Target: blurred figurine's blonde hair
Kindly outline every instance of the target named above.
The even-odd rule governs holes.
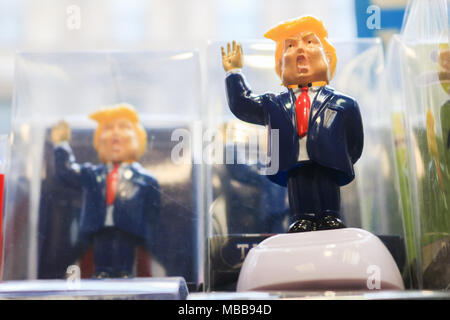
[[[99,142],[100,134],[103,129],[104,124],[112,120],[123,118],[131,121],[138,137],[139,143],[137,158],[140,158],[144,153],[146,148],[147,140],[147,135],[145,130],[139,122],[139,118],[137,113],[133,106],[125,103],[121,103],[116,105],[104,107],[98,111],[91,113],[89,117],[98,123],[98,126],[94,133],[93,142],[94,147],[98,152],[98,146]]]
[[[324,49],[327,59],[329,59],[329,70],[330,80],[333,77],[337,61],[336,50],[327,40],[328,33],[323,24],[320,20],[312,16],[304,16],[283,22],[272,28],[263,35],[263,36],[276,42],[275,60],[276,70],[277,74],[281,77],[281,61],[284,44],[284,40],[289,37],[297,35],[304,32],[312,32],[317,35]]]

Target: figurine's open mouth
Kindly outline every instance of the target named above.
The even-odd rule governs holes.
[[[308,71],[308,63],[306,57],[303,55],[299,55],[297,58],[297,69],[299,73],[307,73]]]
[[[121,144],[119,139],[116,138],[112,140],[112,148],[113,152],[117,152],[120,151],[121,147]]]

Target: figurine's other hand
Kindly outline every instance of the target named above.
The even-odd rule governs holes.
[[[66,122],[62,120],[52,127],[51,136],[52,142],[55,144],[66,141],[70,141],[71,137],[71,130],[67,122]]]
[[[224,70],[227,72],[233,69],[238,69],[242,68],[243,52],[242,48],[240,43],[236,44],[236,40],[232,42],[232,48],[230,44],[231,43],[227,43],[227,51],[226,53],[224,47],[221,47],[222,55],[222,59]]]

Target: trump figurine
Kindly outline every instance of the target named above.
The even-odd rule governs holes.
[[[327,32],[321,21],[311,16],[304,16],[299,18],[281,23],[268,31],[264,36],[276,42],[275,60],[276,71],[287,89],[279,94],[266,93],[261,95],[254,95],[241,70],[243,57],[242,45],[234,43],[227,45],[227,51],[222,47],[222,56],[223,66],[226,72],[226,86],[227,98],[230,109],[237,118],[250,123],[267,126],[269,130],[279,130],[278,149],[270,152],[279,152],[279,171],[275,174],[267,177],[274,182],[288,188],[291,222],[288,232],[301,232],[345,228],[340,213],[340,187],[349,183],[354,179],[353,164],[360,158],[363,147],[363,127],[358,104],[353,98],[336,91],[327,85],[334,75],[337,60],[335,49],[327,40]]]
[[[56,174],[65,183],[83,191],[83,199],[80,223],[80,233],[93,237],[95,278],[119,277],[123,278],[132,277],[136,246],[144,244],[151,234],[160,209],[160,194],[158,182],[136,161],[142,156],[146,148],[147,137],[146,132],[139,122],[138,115],[132,106],[122,104],[106,108],[89,115],[98,125],[94,133],[93,143],[101,163],[97,165],[89,163],[78,164],[68,142],[72,133],[66,122],[61,122],[52,128],[51,138],[54,144],[55,166]]]

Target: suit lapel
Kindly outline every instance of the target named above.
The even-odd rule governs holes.
[[[296,120],[295,103],[296,98],[294,93],[292,89],[288,89],[288,91],[283,93],[279,95],[279,100],[282,106],[284,116],[288,119],[294,129],[297,128]],[[325,106],[326,102],[332,95],[333,90],[328,87],[329,86],[325,86],[320,89],[315,98],[312,104],[311,109],[309,122],[311,126],[312,125]]]
[[[134,162],[125,170],[129,170],[124,172],[124,177],[122,178],[126,179],[136,185],[143,185],[147,184],[141,173],[142,167],[138,162]]]
[[[134,163],[122,168],[117,188],[115,202],[116,205],[124,200],[128,200],[132,199],[139,190],[141,186],[145,185],[145,181],[142,178],[139,167],[140,167],[138,163]]]
[[[310,124],[314,123],[317,117],[323,109],[325,106],[326,101],[331,97],[332,91],[327,86],[323,86],[317,94],[315,98],[311,107],[310,118],[309,124],[310,122]]]
[[[119,181],[118,188],[122,191],[128,189],[126,188],[130,188],[136,184],[139,184],[140,180],[140,177],[138,173],[138,168],[136,167],[137,163],[133,163],[123,168],[122,169],[121,175]]]
[[[102,196],[106,198],[106,186],[107,172],[108,174],[107,166],[104,164],[100,164],[102,165],[98,165],[94,172],[95,172],[95,179],[98,186],[101,191]]]
[[[292,125],[293,128],[296,128],[296,123],[295,102],[295,95],[291,89],[288,89],[288,91],[280,95],[281,99],[281,102],[284,110],[284,114]]]

